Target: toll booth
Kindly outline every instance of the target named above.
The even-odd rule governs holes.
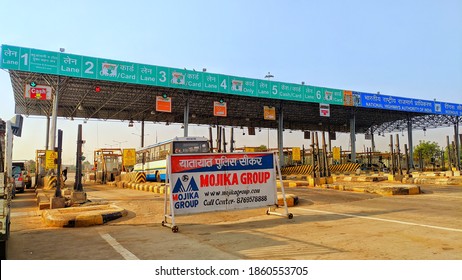
[[[35,161],[36,165],[35,172],[35,178],[36,186],[39,187],[43,187],[44,183],[43,178],[47,175],[46,172],[46,150],[36,150],[36,156]]]
[[[108,182],[115,181],[116,177],[120,175],[122,170],[122,155],[123,157],[122,149],[109,149],[105,148],[103,149],[99,149],[94,151],[94,160],[95,182],[104,184]]]

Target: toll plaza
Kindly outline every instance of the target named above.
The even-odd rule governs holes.
[[[209,125],[211,150],[218,152],[239,151],[233,145],[233,129],[239,127],[248,129],[249,136],[264,128],[277,129],[279,163],[285,176],[309,175],[314,185],[330,181],[333,175],[354,174],[361,172],[386,172],[393,180],[411,176],[412,171],[427,168],[422,162],[414,162],[414,150],[413,131],[441,127],[454,127],[454,136],[448,136],[447,146],[450,156],[446,162],[434,163],[446,175],[460,175],[460,145],[459,130],[462,105],[442,101],[408,98],[356,91],[352,89],[338,89],[319,86],[275,81],[269,79],[258,79],[208,72],[205,68],[200,71],[145,64],[9,45],[2,45],[0,67],[9,72],[14,92],[15,110],[17,114],[46,116],[49,129],[44,135],[47,151],[56,148],[56,130],[58,117],[72,119],[121,120],[132,126],[134,122],[141,122],[141,146],[144,146],[144,126],[154,123],[181,123],[184,127],[184,136],[188,136],[188,126],[192,124]],[[306,147],[284,147],[284,130],[302,130],[307,143]],[[351,150],[347,151],[330,145],[337,132],[350,133]],[[375,136],[390,134],[390,151],[378,153],[375,148]],[[371,148],[359,154],[356,149],[356,134],[364,134],[371,142]],[[225,128],[230,128],[230,146],[226,146]],[[408,143],[400,143],[399,134],[407,133]],[[217,141],[212,140],[212,129],[216,129]]]

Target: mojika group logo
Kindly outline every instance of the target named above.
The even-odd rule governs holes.
[[[188,175],[184,175],[180,177],[182,178],[178,178],[175,184],[174,188],[172,192],[172,196],[174,204],[175,209],[194,208],[198,206],[199,202],[199,190],[196,182],[193,176],[190,180]]]

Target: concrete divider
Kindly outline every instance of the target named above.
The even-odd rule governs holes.
[[[48,227],[84,227],[103,224],[107,222],[127,215],[127,211],[124,209],[112,204],[105,205],[100,205],[81,207],[75,207],[56,209],[46,210],[42,212],[42,220]]]
[[[286,203],[288,207],[292,207],[296,205],[298,205],[299,201],[298,196],[297,196],[293,194],[288,194],[286,193],[285,195],[286,199]],[[278,201],[278,203],[277,201],[278,206],[284,206],[284,201],[282,193],[278,193],[277,195]]]

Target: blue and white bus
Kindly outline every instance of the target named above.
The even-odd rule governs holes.
[[[165,181],[166,175],[167,158],[169,154],[209,153],[210,151],[208,139],[203,137],[176,137],[176,138],[144,147],[137,150],[136,153],[136,163],[134,167],[134,171],[145,172],[147,181]]]

